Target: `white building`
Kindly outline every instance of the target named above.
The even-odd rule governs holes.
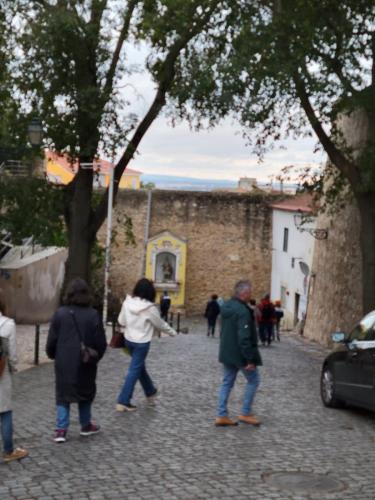
[[[311,195],[303,194],[274,204],[273,205],[272,267],[271,290],[271,301],[280,300],[284,311],[284,328],[291,329],[306,315],[308,293],[314,246],[314,238],[308,230],[316,229],[316,219],[313,215]],[[298,227],[305,218],[307,221]]]

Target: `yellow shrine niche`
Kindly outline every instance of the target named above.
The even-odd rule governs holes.
[[[154,282],[157,292],[157,297],[156,301],[159,302],[161,295],[165,289],[171,298],[171,304],[173,308],[179,308],[184,307],[185,301],[186,268],[187,246],[186,240],[179,238],[168,231],[165,231],[148,240],[147,246],[146,263],[146,277]]]

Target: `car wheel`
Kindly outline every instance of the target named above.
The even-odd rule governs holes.
[[[338,399],[335,395],[335,389],[333,375],[331,369],[327,366],[325,366],[322,371],[321,378],[321,397],[323,404],[327,407],[335,408],[339,408],[343,406],[343,402]]]

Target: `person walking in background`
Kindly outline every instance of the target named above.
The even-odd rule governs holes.
[[[171,299],[169,296],[167,291],[164,291],[162,297],[161,295],[160,304],[160,308],[161,318],[166,321],[168,321],[168,315],[171,304]]]
[[[281,321],[284,316],[284,314],[283,309],[282,309],[280,300],[276,300],[278,301],[275,301],[275,327],[277,340],[280,341],[280,325]]]
[[[260,313],[259,322],[259,335],[263,346],[271,344],[273,337],[275,318],[275,310],[274,306],[270,300],[270,295],[266,294],[259,304],[258,308]]]
[[[65,300],[65,305],[59,308],[52,318],[47,340],[46,351],[49,358],[55,361],[55,380],[57,413],[55,437],[55,442],[62,443],[66,441],[67,433],[70,423],[70,403],[77,403],[78,405],[82,436],[87,436],[98,433],[101,427],[91,422],[91,406],[96,394],[96,386],[97,364],[104,354],[107,344],[102,321],[97,311],[91,307],[91,298],[88,286],[83,279],[77,278],[68,285]],[[91,352],[90,359],[84,354],[89,348]]]
[[[154,302],[156,295],[155,287],[150,280],[143,278],[136,283],[132,296],[127,296],[122,306],[118,319],[118,323],[125,328],[125,344],[131,355],[131,362],[122,388],[118,398],[116,409],[121,412],[136,410],[136,406],[131,403],[134,390],[137,380],[140,382],[146,397],[149,403],[153,403],[157,393],[157,389],[146,369],[146,360],[150,347],[151,340],[155,330],[174,336],[178,333],[165,321],[160,316],[158,309]]]
[[[250,308],[253,312],[256,329],[258,337],[259,337],[259,322],[261,315],[255,299],[251,299],[249,303],[249,306]]]
[[[13,437],[12,391],[12,374],[15,370],[17,361],[16,342],[16,329],[15,322],[6,315],[6,305],[4,292],[0,289],[0,385],[0,425],[4,451],[3,459],[6,463],[24,458],[28,455],[28,451],[23,448],[14,448]]]
[[[211,300],[207,303],[205,313],[204,315],[207,320],[208,324],[207,336],[209,337],[211,334],[213,338],[215,334],[216,321],[220,313],[220,307],[217,300],[218,296],[215,294],[211,296]]]
[[[239,371],[246,377],[246,383],[241,415],[238,417],[238,421],[253,425],[260,425],[259,419],[252,414],[252,406],[259,383],[258,366],[263,365],[258,348],[258,343],[253,312],[248,305],[251,298],[251,285],[249,281],[239,281],[235,286],[233,298],[224,304],[221,310],[222,325],[219,354],[219,360],[223,365],[223,381],[219,393],[219,398],[215,426],[237,426],[238,422],[229,418],[227,407],[229,397]]]

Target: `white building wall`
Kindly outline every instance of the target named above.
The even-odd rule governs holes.
[[[273,209],[273,216],[272,273],[271,284],[271,300],[281,300],[284,311],[284,328],[291,329],[295,326],[296,320],[302,319],[306,311],[308,289],[310,274],[306,280],[299,263],[304,262],[308,267],[311,273],[314,244],[314,237],[307,232],[299,232],[294,223],[294,216],[297,212],[282,211],[278,209]],[[284,235],[284,229],[288,228],[288,246],[287,251],[283,251]],[[315,228],[316,224],[316,219],[305,224],[303,228]],[[294,258],[294,268],[292,261]]]

